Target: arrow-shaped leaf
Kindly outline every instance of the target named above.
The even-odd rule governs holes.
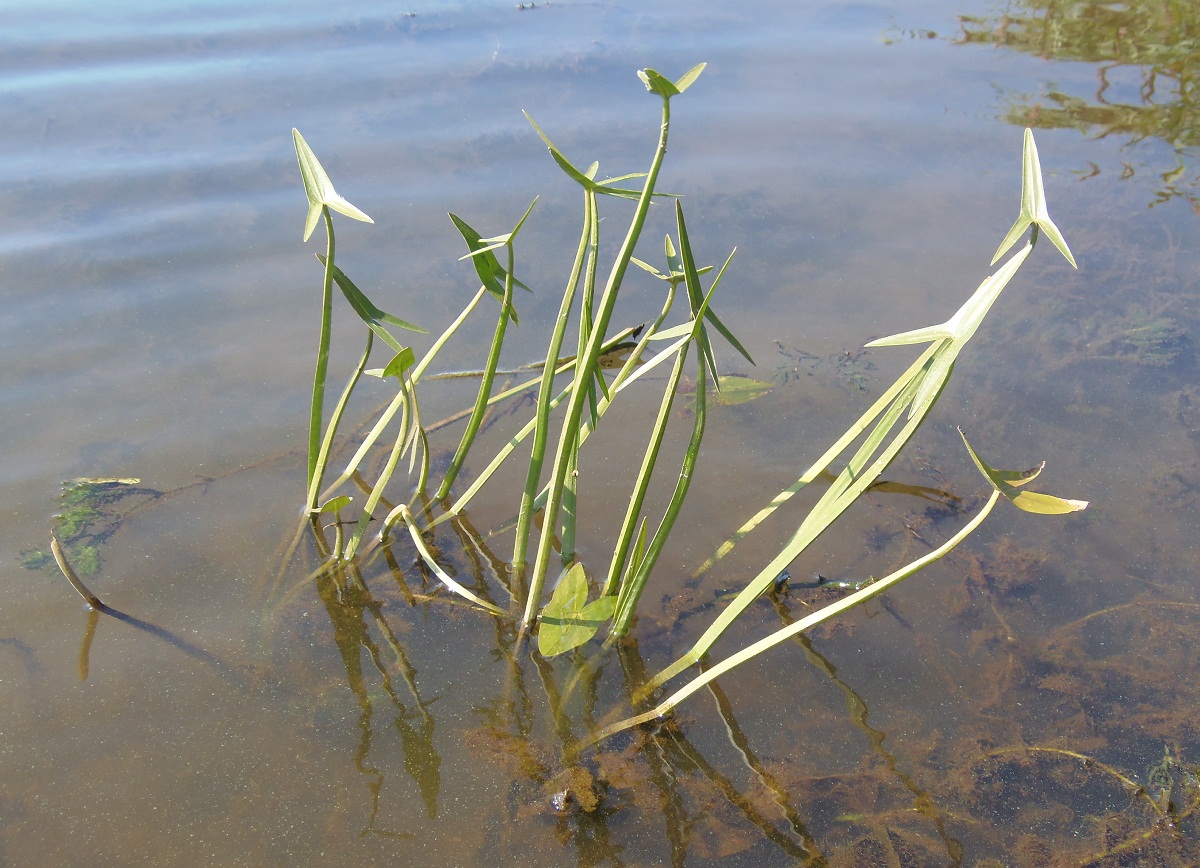
[[[697,65],[683,75],[674,83],[654,70],[649,68],[638,71],[638,75],[642,80],[649,91],[662,97],[668,99],[683,92],[696,80],[706,67],[706,62]]]
[[[594,180],[599,164],[594,161],[586,171],[581,171],[570,162],[554,144],[528,113],[523,111],[526,118],[547,147],[552,157],[569,177],[591,192],[625,198],[637,199],[642,194],[640,190],[612,187],[607,185],[639,177],[644,177],[644,173],[633,174],[598,182]]]
[[[309,205],[303,240],[307,242],[321,217],[322,209],[326,207],[357,220],[369,223],[374,223],[370,217],[337,193],[330,179],[313,152],[297,129],[293,128],[293,140]]]
[[[462,236],[472,254],[470,257],[483,286],[488,292],[502,301],[505,296],[505,282],[507,274],[492,250],[485,250],[487,245],[478,232],[455,214],[449,213],[450,218]],[[514,306],[510,305],[509,313],[514,323],[520,323]],[[525,284],[514,278],[514,285],[531,292]]]
[[[1026,472],[993,470],[974,450],[960,427],[959,432],[976,466],[993,487],[997,491],[1023,511],[1040,514],[1067,514],[1086,509],[1089,504],[1085,501],[1065,499],[1035,492],[1022,491],[1019,487],[1030,481],[1040,473],[1041,467]]]
[[[612,616],[617,600],[616,596],[605,596],[587,604],[588,585],[583,566],[577,563],[571,567],[555,589],[550,600],[539,617],[538,638],[539,652],[545,657],[552,657],[569,651],[586,643]]]
[[[1030,225],[1040,228],[1064,256],[1072,266],[1077,268],[1077,264],[1064,238],[1048,213],[1039,156],[1031,129],[1026,128],[1024,136],[1021,203],[1019,216],[1007,235],[1000,245],[992,261],[994,265],[1016,242]]]
[[[1028,243],[1020,252],[1012,257],[994,274],[985,279],[971,296],[949,320],[942,324],[906,332],[869,342],[866,347],[941,342],[942,344],[922,377],[921,385],[915,395],[908,416],[912,418],[921,413],[935,398],[949,376],[951,367],[962,349],[971,338],[1002,291],[1032,250],[1032,246]]]
[[[341,269],[334,264],[331,269],[331,275],[353,309],[369,328],[395,351],[400,352],[403,348],[382,324],[388,323],[409,331],[420,333],[427,333],[426,329],[383,311],[373,304]],[[324,266],[327,262],[323,255],[317,254],[318,259]]]

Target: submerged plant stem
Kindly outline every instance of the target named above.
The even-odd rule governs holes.
[[[316,475],[310,479],[309,498],[310,509],[315,509],[320,501],[319,495],[321,479],[326,468],[336,434],[349,399],[364,370],[373,346],[374,332],[368,329],[364,352],[351,375],[333,412],[319,451]]]
[[[529,534],[534,510],[534,502],[539,486],[548,436],[552,392],[556,365],[566,330],[567,323],[580,280],[587,251],[591,247],[593,262],[596,254],[596,195],[588,189],[585,193],[584,224],[575,258],[548,349],[537,399],[533,442],[526,480],[520,504],[512,560],[512,570],[521,572],[525,568]]]
[[[708,669],[650,710],[604,728],[589,739],[582,747],[588,747],[606,739],[612,735],[641,724],[662,719],[674,710],[677,705],[710,682],[734,668],[796,635],[843,613],[875,597],[949,553],[975,530],[991,512],[1000,496],[1000,492],[993,490],[989,500],[976,516],[940,547],[902,568],[760,640]]]

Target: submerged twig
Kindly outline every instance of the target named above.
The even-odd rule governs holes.
[[[91,608],[99,610],[106,608],[103,602],[93,593],[87,587],[79,578],[67,560],[57,537],[52,530],[51,535],[51,550],[59,569],[74,589],[85,601]]]
[[[89,655],[97,624],[96,613],[102,613],[162,640],[182,651],[189,656],[212,666],[223,674],[236,676],[244,680],[246,673],[246,667],[231,665],[214,654],[184,639],[164,628],[105,604],[81,581],[68,561],[56,536],[51,532],[51,548],[57,564],[68,581],[93,610],[93,616],[89,620],[81,647],[78,665],[81,680],[86,680],[89,670]]]

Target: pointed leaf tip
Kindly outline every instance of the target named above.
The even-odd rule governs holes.
[[[360,221],[370,223],[374,222],[369,216],[337,193],[331,181],[314,153],[298,130],[294,127],[292,131],[294,145],[309,206],[304,233],[303,240],[307,242],[321,217],[322,209],[326,207]]]
[[[1086,509],[1089,505],[1088,501],[1067,499],[1039,493],[1026,491],[1019,488],[1040,473],[1041,467],[1037,468],[1037,472],[1028,471],[1024,472],[994,470],[974,451],[961,427],[959,432],[976,466],[993,487],[997,491],[1016,506],[1026,512],[1051,515],[1068,514]]]
[[[682,93],[697,79],[707,66],[707,62],[701,62],[688,71],[675,82],[675,86],[678,92]]]
[[[1078,267],[1065,239],[1048,212],[1039,155],[1032,130],[1026,127],[1023,140],[1022,181],[1021,203],[1018,217],[995,253],[991,264],[995,264],[1016,242],[1031,225],[1037,228],[1041,230],[1074,268]]]
[[[938,325],[917,329],[873,340],[863,346],[868,347],[896,346],[921,343],[931,343],[936,341],[953,340],[955,335],[945,323]]]

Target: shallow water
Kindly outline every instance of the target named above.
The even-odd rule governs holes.
[[[509,3],[195,4],[165,13],[158,4],[8,4],[0,9],[0,189],[3,481],[10,510],[0,532],[6,591],[0,613],[0,862],[16,864],[193,863],[532,864],[1050,864],[1193,864],[1197,856],[1197,568],[1194,535],[1200,478],[1200,393],[1197,386],[1197,171],[1193,94],[1172,91],[1187,65],[1134,44],[1102,7],[1052,4],[1040,29],[982,4],[548,3],[522,10]],[[525,108],[570,157],[612,175],[645,169],[659,117],[634,71],[648,65],[674,77],[703,59],[710,67],[676,103],[663,189],[684,193],[693,243],[707,263],[739,247],[717,307],[760,364],[755,371],[726,352],[724,366],[777,383],[762,400],[714,410],[684,523],[642,604],[635,644],[597,659],[554,717],[573,671],[527,652],[506,663],[507,631],[441,602],[407,605],[422,580],[405,555],[367,567],[365,590],[304,581],[313,556],[305,545],[280,573],[303,493],[305,429],[321,270],[300,238],[305,208],[289,132],[300,127],[345,196],[373,215],[375,226],[339,223],[339,263],[381,307],[439,330],[476,287],[446,210],[488,233],[506,231],[537,193],[542,197],[522,235],[523,318],[508,362],[535,359],[575,244],[578,199],[520,113]],[[1021,124],[1035,125],[1051,209],[1082,267],[1076,273],[1041,244],[967,350],[936,411],[887,478],[982,498],[954,426],[1002,467],[1047,463],[1041,490],[1093,501],[1086,514],[1044,521],[1005,509],[950,557],[800,646],[782,646],[685,705],[671,726],[618,737],[578,766],[563,766],[562,743],[629,710],[626,689],[685,649],[712,616],[713,601],[786,538],[795,510],[685,596],[675,591],[720,539],[805,468],[913,357],[904,347],[856,354],[866,339],[946,319],[977,284],[1018,206]],[[926,552],[962,525],[956,512],[901,493],[870,496],[791,571],[876,576]],[[92,589],[136,623],[88,614],[56,572],[24,569],[20,553],[44,546],[63,479],[138,476],[147,492],[112,502]],[[773,608],[764,601],[719,654],[805,612],[816,594],[797,591]],[[610,442],[583,477],[601,496],[638,442]],[[335,330],[335,381],[354,363],[362,338],[344,315]],[[637,323],[660,304],[649,278],[631,285],[624,317]],[[600,560],[618,516],[592,515],[581,555]],[[510,500],[490,494],[469,516],[483,533],[509,518]],[[492,327],[482,317],[445,363],[468,368]],[[422,397],[427,419],[457,410],[466,391]],[[449,529],[437,539],[460,574],[473,566]],[[1193,24],[1182,20],[1148,40],[1172,47]],[[664,208],[645,239],[673,231]],[[567,788],[580,795],[557,814],[551,799]]]

